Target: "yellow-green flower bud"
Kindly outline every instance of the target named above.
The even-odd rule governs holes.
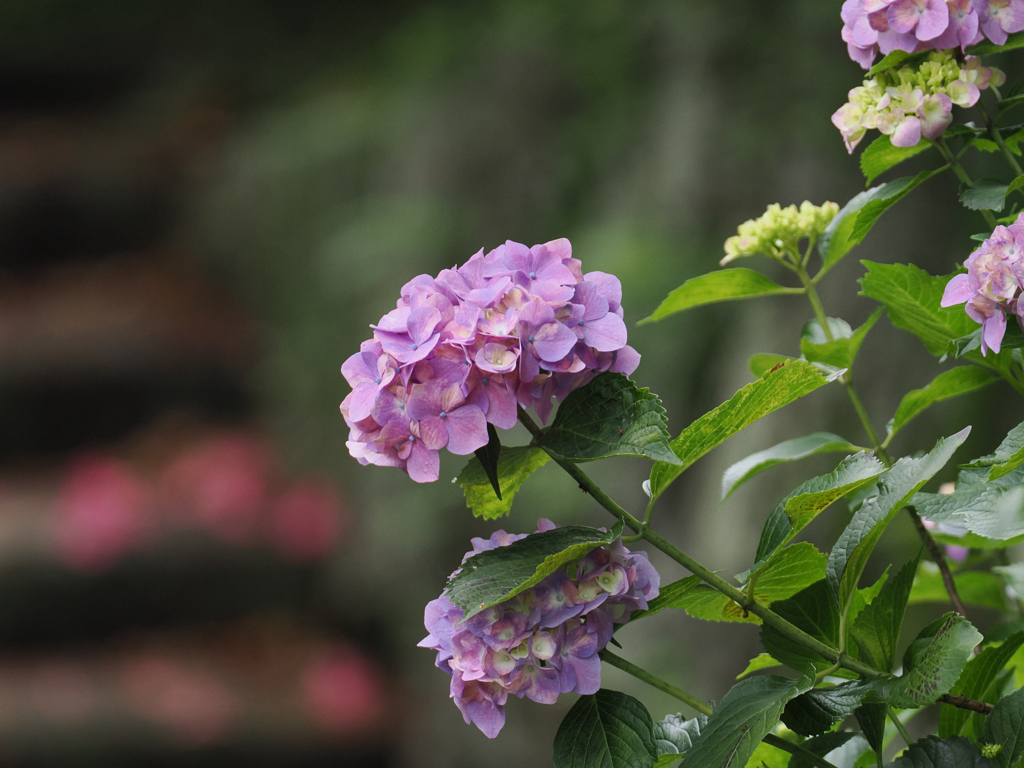
[[[771,204],[759,219],[746,221],[737,228],[737,235],[729,238],[724,245],[725,257],[719,262],[723,266],[734,259],[760,253],[775,259],[782,259],[787,254],[799,254],[799,243],[803,240],[814,241],[819,237],[838,212],[839,206],[832,202],[825,202],[819,207],[805,200],[798,209],[794,204],[783,209],[779,204]]]

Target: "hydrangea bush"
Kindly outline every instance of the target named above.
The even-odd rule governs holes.
[[[971,426],[935,423],[935,441],[901,457],[890,453],[893,437],[936,402],[958,397],[998,397],[1005,413],[1024,395],[1024,174],[1019,163],[1024,127],[1012,124],[1012,110],[1024,102],[1024,79],[1001,93],[1007,78],[989,59],[1024,45],[1024,0],[846,0],[841,34],[852,59],[870,72],[832,119],[851,153],[871,129],[880,132],[859,156],[868,184],[915,155],[927,170],[871,187],[844,204],[772,205],[726,240],[719,269],[684,281],[642,323],[715,302],[746,299],[800,302],[809,318],[799,339],[750,359],[752,383],[672,436],[659,398],[631,380],[641,358],[627,343],[620,282],[610,274],[585,271],[564,238],[528,248],[512,241],[435,276],[420,275],[404,285],[396,307],[371,326],[374,334],[341,367],[352,390],[340,406],[350,431],[348,450],[362,464],[401,468],[416,483],[438,479],[440,449],[470,458],[457,479],[474,514],[491,520],[509,512],[518,488],[548,461],[558,465],[594,501],[594,526],[563,526],[543,518],[533,534],[496,533],[473,547],[425,611],[422,647],[432,650],[456,706],[487,738],[499,737],[509,694],[549,705],[565,694],[576,698],[556,735],[552,757],[557,768],[667,768],[792,767],[1011,768],[1024,762],[1024,564],[1011,561],[1012,546],[1024,540],[1024,422],[977,459],[957,454]],[[810,434],[753,452],[724,473],[722,498],[773,466],[824,453],[839,454],[834,471],[808,479],[767,509],[759,543],[744,572],[730,577],[703,563],[658,532],[655,513],[667,488],[700,458],[757,420],[823,387],[842,388],[863,428],[863,435]],[[959,199],[980,233],[949,248],[963,269],[952,275],[932,276],[913,264],[864,261],[859,292],[879,305],[858,328],[827,313],[816,288],[891,207],[930,179],[950,171],[960,182]],[[762,649],[736,682],[723,680],[717,703],[704,701],[614,652],[616,628],[628,622],[656,623],[661,610],[683,611],[700,620],[759,625]],[[854,384],[857,352],[884,312],[898,332],[912,332],[937,361],[920,386],[891,405],[884,435],[877,432]],[[581,466],[610,456],[633,456],[652,462],[639,508],[613,501]],[[893,520],[908,514],[922,542],[871,584],[862,579],[868,559]],[[687,712],[652,715],[640,700],[601,686],[601,665],[609,664],[678,699]],[[821,514],[849,521],[827,553],[800,539],[802,530]],[[901,631],[908,604],[945,602],[915,638]],[[792,275],[785,285],[733,260],[767,258]],[[974,179],[977,152],[993,154],[1007,167],[998,178]],[[652,568],[644,548],[659,549],[683,571],[669,582]],[[928,733],[915,741],[904,723],[929,708]],[[502,433],[519,422],[532,436],[528,445],[509,445]],[[978,607],[1001,619],[983,635],[970,621]]]

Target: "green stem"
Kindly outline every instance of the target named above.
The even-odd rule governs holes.
[[[874,429],[869,417],[847,371],[839,378],[843,385],[862,425],[875,451],[877,457],[888,467],[893,465],[884,446]],[[827,340],[833,341],[834,337],[829,326],[827,317],[814,283],[802,266],[797,272],[804,287],[810,304]]]
[[[864,677],[874,677],[883,673],[852,658],[846,654],[825,644],[784,619],[769,608],[751,597],[687,555],[651,528],[645,528],[642,532],[642,537],[694,574],[699,576],[712,587],[724,594],[745,610],[759,617],[766,624],[772,627],[782,635],[830,661],[836,663]]]
[[[599,652],[600,659],[605,662],[668,694],[681,701],[702,714],[709,716],[713,713],[713,707],[689,693],[648,672],[617,655],[605,648]]]
[[[1016,175],[1017,176],[1024,175],[1024,171],[1008,148],[999,130],[986,110],[981,105],[980,99],[978,103],[978,108],[984,119],[989,132],[995,142],[999,147],[1002,153]]]
[[[562,458],[548,453],[577,483],[582,490],[590,495],[603,507],[635,531],[639,532],[644,528],[643,523],[633,516],[614,501],[581,470],[574,464]],[[542,430],[522,407],[518,405],[518,414],[519,420],[527,429],[538,442],[543,435]]]
[[[959,161],[949,148],[942,136],[940,136],[932,142],[947,161],[959,179],[968,187],[974,186],[972,181]],[[994,229],[997,224],[994,216],[991,211],[982,208],[981,213],[990,227]]]
[[[711,716],[714,710],[709,704],[637,666],[613,653],[606,648],[598,653],[603,661],[672,696],[704,715]],[[836,766],[799,745],[793,744],[772,734],[768,734],[762,739],[765,743],[795,755],[799,755],[803,761],[822,768],[836,768]]]
[[[892,707],[887,707],[887,711],[889,716],[904,742],[908,747],[912,745],[913,741],[904,725],[895,712]]]

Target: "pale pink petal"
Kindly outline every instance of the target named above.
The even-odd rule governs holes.
[[[973,293],[970,287],[967,274],[958,274],[951,278],[944,291],[940,304],[941,307],[947,307],[963,303],[970,299]]]
[[[472,453],[488,443],[488,437],[485,417],[482,411],[477,405],[468,404],[446,414],[444,420],[448,434],[447,448],[450,452],[457,455],[466,455]]]

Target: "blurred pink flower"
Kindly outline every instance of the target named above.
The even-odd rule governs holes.
[[[162,479],[163,499],[179,507],[176,513],[194,516],[196,524],[231,543],[245,543],[251,540],[255,530],[257,517],[266,501],[268,476],[274,463],[268,451],[260,442],[248,436],[239,435],[213,439],[199,444],[166,467]]]
[[[60,559],[71,569],[87,572],[96,572],[111,566],[127,551],[136,546],[143,537],[144,517],[150,505],[150,490],[121,463],[111,458],[93,455],[79,458],[70,467],[64,479],[58,500],[55,536]]]
[[[372,661],[358,651],[347,646],[336,644],[306,668],[302,677],[302,690],[305,703],[315,718],[325,729],[335,732],[351,732],[371,726],[383,716],[385,700],[382,676]]]
[[[325,481],[314,478],[304,478],[278,498],[271,507],[269,522],[272,546],[286,559],[302,562],[318,559],[328,554],[335,546],[344,524],[342,507],[335,489]]]
[[[175,660],[158,656],[136,658],[129,663],[122,678],[125,693],[131,704],[141,716],[169,728],[186,743],[197,745],[213,743],[222,740],[230,729],[236,715],[237,704],[230,690],[222,683],[208,676],[189,669]]]

